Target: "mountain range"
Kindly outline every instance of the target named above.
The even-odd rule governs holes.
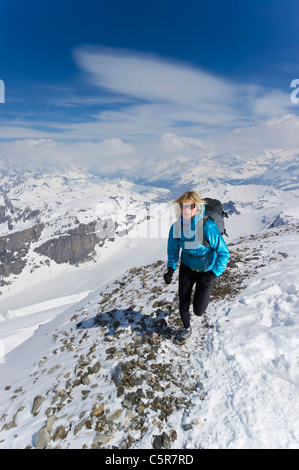
[[[208,156],[195,160],[179,154],[170,160],[162,160],[158,158],[137,161],[135,156],[132,165],[128,162],[126,170],[115,170],[115,161],[110,169],[108,164],[104,173],[93,169],[84,169],[74,165],[38,163],[28,160],[14,165],[3,160],[0,165],[1,182],[0,189],[0,226],[1,286],[5,287],[14,282],[27,265],[33,270],[42,265],[51,263],[76,265],[97,259],[97,253],[113,239],[124,235],[148,216],[148,206],[153,203],[160,204],[169,202],[186,189],[194,188],[200,191],[204,196],[211,195],[222,200],[227,211],[231,213],[238,211],[237,207],[239,202],[244,206],[245,200],[237,201],[235,187],[252,185],[256,192],[249,202],[255,204],[256,199],[260,200],[261,189],[275,198],[274,191],[290,191],[298,189],[298,151],[268,151],[257,159],[246,160],[233,156]],[[279,217],[280,213],[276,209],[274,216]],[[227,199],[230,192],[233,199]],[[271,208],[269,218],[273,217]]]

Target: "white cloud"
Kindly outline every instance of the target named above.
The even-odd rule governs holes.
[[[254,156],[260,154],[266,150],[271,149],[299,149],[299,117],[293,114],[288,114],[278,118],[274,117],[266,120],[255,126],[247,127],[236,129],[222,136],[216,137],[205,144],[215,153],[226,153],[237,154],[247,156]]]
[[[102,125],[117,122],[120,127],[120,137],[129,136],[131,132],[138,134],[138,128],[141,134],[145,133],[157,135],[157,128],[161,128],[159,134],[171,132],[176,133],[180,129],[185,134],[193,137],[226,132],[235,128],[258,124],[262,120],[296,112],[290,100],[290,94],[274,89],[268,89],[259,85],[237,82],[218,77],[199,68],[184,63],[147,54],[138,54],[131,51],[108,48],[84,46],[74,50],[75,61],[93,83],[98,86],[100,91],[106,91],[120,98],[134,99],[134,105],[124,107],[120,106],[117,110],[99,113],[98,117]]]
[[[253,108],[254,114],[258,116],[270,118],[275,117],[279,117],[285,114],[290,110],[292,106],[290,102],[290,94],[284,93],[278,90],[264,92],[263,96],[257,97],[253,100]]]
[[[124,94],[135,98],[153,101],[168,102],[195,107],[202,103],[222,103],[233,99],[235,94],[234,86],[228,82],[218,78],[210,73],[206,73],[200,69],[152,55],[138,54],[134,52],[100,47],[95,48],[87,47],[82,47],[74,50],[74,57],[78,65],[89,74],[92,81],[99,86],[115,93]]]
[[[59,163],[70,162],[83,166],[97,168],[105,173],[122,169],[130,171],[136,164],[136,170],[146,172],[147,165],[152,168],[153,162],[157,162],[157,169],[159,162],[169,162],[170,168],[176,161],[182,162],[190,160],[196,162],[210,155],[235,155],[246,158],[253,158],[270,149],[299,149],[299,118],[294,115],[286,115],[280,118],[273,118],[266,120],[258,125],[236,129],[230,132],[207,139],[196,139],[192,137],[179,135],[172,132],[166,133],[154,138],[136,141],[133,145],[115,137],[96,142],[86,141],[72,143],[62,142],[51,139],[24,139],[0,143],[0,159],[6,159],[16,162],[21,162],[25,159],[30,159],[36,162],[53,162]],[[163,172],[168,171],[166,166]]]
[[[176,151],[188,153],[190,152],[193,153],[205,148],[205,146],[201,140],[192,138],[184,137],[173,134],[164,134],[161,138],[160,145],[161,143],[161,148],[168,152],[178,152]]]
[[[28,124],[24,122],[23,126],[19,124],[17,125],[1,125],[0,128],[0,138],[5,139],[20,139],[25,138],[23,139],[32,138],[43,138],[45,135],[45,131],[40,130],[32,128],[30,128]]]
[[[212,153],[244,153],[261,152],[268,148],[290,148],[299,147],[298,118],[295,114],[299,108],[290,101],[290,94],[256,85],[230,81],[187,64],[151,55],[106,48],[79,47],[73,53],[77,64],[86,74],[88,80],[95,84],[99,92],[86,93],[78,92],[77,97],[74,89],[62,90],[56,102],[51,92],[51,103],[64,108],[82,106],[82,114],[76,113],[76,121],[71,118],[57,122],[46,122],[20,120],[16,120],[10,124],[4,121],[0,127],[0,138],[25,139],[23,147],[10,141],[6,147],[0,144],[0,159],[7,152],[12,156],[30,153],[36,158],[69,160],[89,165],[108,165],[118,160],[120,165],[131,164],[123,160],[154,156],[188,158],[196,158],[200,155]],[[87,114],[85,105],[99,106],[92,109],[93,114]],[[38,144],[34,146],[29,139],[35,139]]]

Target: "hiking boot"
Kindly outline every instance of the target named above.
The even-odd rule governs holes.
[[[192,332],[191,327],[187,328],[182,328],[176,335],[174,341],[177,344],[183,344],[186,340],[191,334]]]

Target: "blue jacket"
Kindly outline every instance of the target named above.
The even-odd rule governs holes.
[[[168,257],[168,261],[167,268],[172,267],[175,271],[179,258],[181,249],[181,262],[192,269],[203,271],[212,271],[218,278],[222,273],[226,266],[230,256],[228,248],[216,224],[211,219],[207,219],[203,226],[203,222],[204,210],[202,214],[196,214],[194,218],[187,224],[183,219],[179,219],[171,226],[169,234],[167,251]],[[202,245],[202,233],[205,240],[210,244],[210,249]]]

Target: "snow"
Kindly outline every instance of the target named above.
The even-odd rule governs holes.
[[[193,334],[185,345],[178,349],[170,340],[165,340],[164,351],[160,351],[156,361],[168,363],[170,359],[175,366],[184,370],[187,386],[193,383],[191,377],[197,377],[197,385],[186,397],[191,403],[186,409],[173,412],[164,427],[167,432],[171,428],[177,430],[177,439],[172,447],[183,449],[299,449],[299,305],[298,224],[299,218],[298,191],[281,191],[274,187],[255,184],[236,185],[224,184],[214,187],[206,183],[205,196],[218,194],[225,202],[234,201],[237,211],[232,213],[226,224],[233,250],[241,251],[250,258],[258,252],[258,259],[251,269],[251,275],[245,278],[243,288],[233,297],[211,302],[208,313],[209,328],[203,329],[203,319],[192,316]],[[123,279],[131,268],[149,264],[161,259],[166,263],[166,238],[141,238],[132,233],[103,249],[99,262],[78,268],[52,265],[50,277],[48,267],[43,267],[29,276],[22,276],[15,282],[13,290],[5,294],[1,300],[0,323],[0,448],[12,449],[34,446],[37,432],[45,423],[45,415],[40,412],[35,418],[31,413],[32,402],[37,395],[49,396],[54,383],[74,369],[74,355],[63,352],[53,355],[53,334],[74,334],[74,323],[69,320],[79,312],[83,312],[90,340],[89,347],[96,341],[98,345],[97,356],[103,365],[104,379],[98,386],[102,395],[109,397],[110,415],[119,409],[120,401],[113,392],[109,379],[118,361],[107,361],[105,352],[108,347],[97,329],[92,327],[92,319],[104,294],[115,281]],[[72,417],[87,413],[88,400],[75,399],[68,405],[68,412],[59,418],[59,423],[69,429]],[[58,441],[62,448],[80,448],[93,442],[93,431],[75,436],[70,432],[65,440]],[[154,415],[150,414],[148,420],[148,432],[136,440],[132,448],[152,448],[152,437],[158,430],[153,426]],[[116,308],[125,309],[134,301],[138,278],[127,287],[125,298],[116,294]],[[151,284],[163,288],[160,297],[173,301],[177,283],[165,287],[161,275],[151,279]],[[119,429],[108,445],[118,445],[125,436]],[[145,298],[137,305],[149,308],[148,292],[144,292]],[[48,358],[46,373],[37,363],[44,357]],[[1,427],[14,419],[18,425],[10,430]],[[252,262],[243,260],[238,266],[240,276],[247,265]],[[177,393],[173,382],[168,394]],[[119,347],[124,346],[125,339],[119,338]],[[123,324],[126,332],[130,330],[130,324]],[[82,353],[86,354],[86,346],[82,345]],[[10,391],[4,390],[7,385],[11,387]]]
[[[204,415],[212,430],[212,435],[209,439],[210,445],[219,448],[255,448],[288,449],[299,447],[298,405],[299,391],[298,349],[299,343],[299,308],[298,299],[299,285],[298,249],[296,242],[296,236],[292,236],[288,246],[284,243],[278,242],[289,255],[288,259],[275,268],[266,269],[256,278],[249,283],[247,288],[232,304],[224,316],[220,316],[215,312],[215,322],[218,333],[211,335],[205,354],[199,361],[206,371],[209,377],[205,385],[209,399],[204,402]]]
[[[46,323],[66,309],[66,307],[77,303],[82,298],[86,297],[89,292],[82,292],[84,293],[49,300],[14,310],[8,310],[5,314],[0,316],[1,325],[0,336],[0,341],[2,344],[2,350],[7,354],[17,346],[32,336],[34,332],[41,324]],[[0,357],[0,361],[3,361],[3,357]]]

